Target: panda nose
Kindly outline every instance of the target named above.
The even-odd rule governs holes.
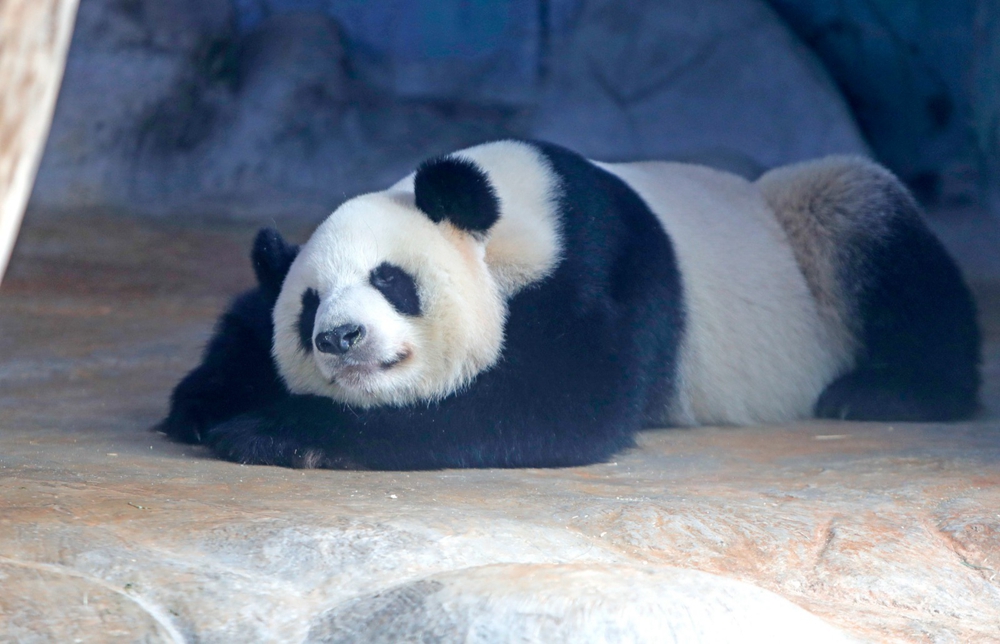
[[[364,326],[355,324],[346,324],[338,326],[331,330],[323,332],[317,335],[315,339],[315,345],[318,351],[329,354],[343,354],[347,352],[364,338],[365,334],[365,330]]]

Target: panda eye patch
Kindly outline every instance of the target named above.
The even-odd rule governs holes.
[[[421,305],[414,278],[402,268],[388,262],[384,262],[371,271],[369,280],[371,285],[380,292],[395,309],[402,314],[410,316],[419,316],[421,312]]]
[[[307,289],[302,296],[302,306],[298,322],[298,330],[301,347],[308,353],[312,352],[313,344],[312,339],[316,315],[319,307],[320,299],[318,293],[315,289]]]

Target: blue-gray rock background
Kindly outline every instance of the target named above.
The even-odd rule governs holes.
[[[833,152],[869,153],[896,170],[928,205],[1000,206],[1000,13],[994,0],[644,0],[627,3],[603,0],[82,0],[60,100],[30,208],[50,211],[109,210],[144,215],[195,214],[259,218],[322,217],[347,196],[392,183],[425,157],[505,135],[550,139],[605,161],[656,157],[694,160],[752,175],[774,165]]]

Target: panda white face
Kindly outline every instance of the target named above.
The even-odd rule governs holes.
[[[344,203],[318,228],[292,264],[275,307],[274,355],[281,374],[292,393],[321,395],[355,406],[397,405],[439,399],[461,388],[498,359],[503,341],[505,299],[485,263],[485,240],[446,221],[435,223],[415,206],[412,190],[398,189],[361,196]]]

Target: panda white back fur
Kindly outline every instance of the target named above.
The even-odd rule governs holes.
[[[672,163],[650,162],[626,164],[598,164],[627,183],[648,204],[672,240],[684,286],[686,322],[678,366],[676,396],[665,420],[673,424],[748,424],[786,421],[807,416],[823,388],[850,365],[850,353],[843,334],[823,323],[785,234],[757,186],[740,177],[699,166]]]
[[[202,365],[178,386],[164,430],[177,439],[205,439],[223,459],[311,467],[418,468],[464,466],[551,466],[593,462],[629,445],[640,426],[782,422],[811,415],[860,419],[939,420],[968,416],[977,405],[979,339],[971,297],[952,261],[925,227],[909,194],[889,172],[863,159],[839,157],[778,169],[754,182],[699,166],[656,162],[603,165],[548,144],[501,140],[431,160],[390,189],[349,200],[328,217],[296,256],[274,233],[262,234],[254,250],[263,302],[273,302],[273,365],[253,364],[254,380],[280,377],[288,391],[254,406],[228,395],[224,383],[240,381],[240,356],[226,341],[246,317],[258,325],[259,306],[244,315],[237,305],[224,317]],[[284,277],[279,296],[269,301],[270,284]],[[223,401],[199,407],[211,388]]]

